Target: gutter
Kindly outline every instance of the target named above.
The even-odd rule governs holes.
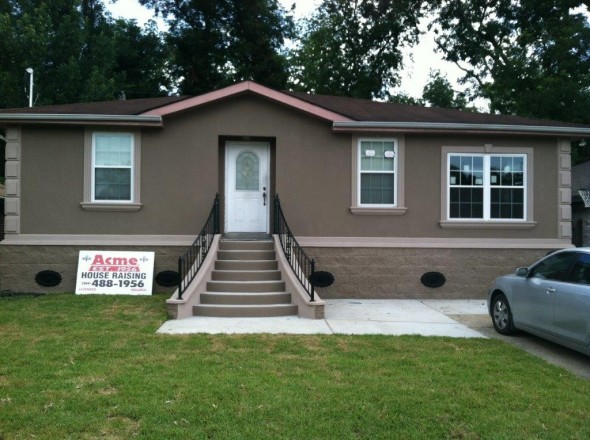
[[[162,116],[128,115],[110,115],[78,114],[46,114],[0,113],[0,122],[11,123],[34,124],[103,124],[105,123],[119,125],[129,125],[148,126],[163,127]]]
[[[445,123],[415,122],[387,122],[357,121],[347,122],[333,122],[333,132],[362,131],[390,131],[423,132],[427,131],[434,132],[462,132],[495,133],[533,134],[552,135],[569,135],[590,137],[590,128],[580,127],[546,126],[497,124]]]

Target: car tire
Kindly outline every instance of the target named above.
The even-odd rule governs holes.
[[[508,301],[504,294],[500,293],[495,295],[494,296],[491,305],[491,315],[494,328],[499,333],[505,335],[512,335],[516,331],[514,326],[512,313]]]

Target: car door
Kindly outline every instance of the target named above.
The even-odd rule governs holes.
[[[554,311],[554,326],[560,337],[574,343],[586,346],[590,344],[590,253],[586,253],[580,252],[577,256],[568,279],[555,294]]]
[[[576,256],[575,252],[561,252],[549,256],[539,262],[529,270],[529,274],[523,282],[514,284],[514,294],[512,299],[514,320],[518,324],[525,325],[536,330],[554,334],[554,306],[556,293],[562,290]]]

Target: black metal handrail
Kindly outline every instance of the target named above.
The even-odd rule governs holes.
[[[281,206],[279,197],[277,193],[274,202],[274,234],[277,234],[284,254],[292,269],[304,289],[308,294],[311,302],[315,301],[315,294],[312,274],[315,272],[315,260],[308,257],[295,238],[290,229],[285,219]]]
[[[215,235],[220,233],[220,199],[217,193],[214,202],[213,207],[205,224],[201,231],[193,243],[188,249],[183,256],[179,257],[178,262],[179,281],[178,286],[178,299],[182,299],[182,295],[188,286],[193,280],[204,261],[209,251]]]

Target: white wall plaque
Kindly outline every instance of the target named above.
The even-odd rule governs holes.
[[[114,294],[137,295],[152,295],[153,272],[155,252],[96,251],[86,251],[82,250],[79,254],[76,288],[75,294]]]

